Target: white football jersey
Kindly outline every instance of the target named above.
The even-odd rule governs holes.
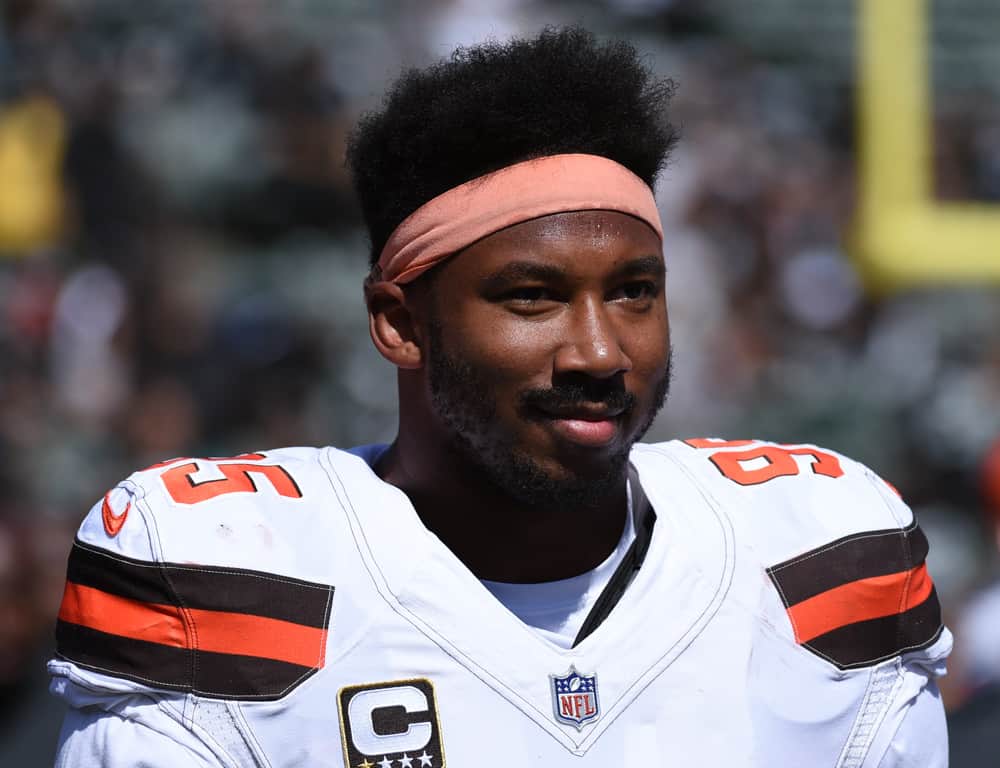
[[[643,565],[605,621],[568,650],[542,638],[509,612],[421,522],[404,493],[380,480],[360,457],[334,449],[290,448],[224,459],[175,459],[136,473],[112,490],[84,519],[72,552],[57,632],[57,658],[50,662],[52,690],[70,705],[56,764],[66,766],[326,766],[338,768],[506,768],[514,766],[776,766],[856,768],[947,765],[944,717],[934,681],[951,646],[924,562],[928,544],[908,509],[890,487],[858,463],[816,447],[708,439],[635,446],[630,459],[656,517]]]

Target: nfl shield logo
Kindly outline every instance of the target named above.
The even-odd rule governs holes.
[[[555,718],[560,722],[575,726],[579,731],[586,724],[597,718],[600,713],[598,700],[596,675],[582,675],[572,665],[567,673],[561,676],[550,675]]]

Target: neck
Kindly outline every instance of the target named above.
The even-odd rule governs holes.
[[[482,473],[461,462],[444,445],[430,446],[426,431],[406,430],[401,423],[400,435],[374,468],[381,478],[404,491],[424,524],[479,578],[503,582],[524,583],[551,581],[572,577],[593,569],[611,554],[621,537],[626,517],[626,473],[599,498],[585,508],[569,509],[539,508],[519,501],[482,477]]]

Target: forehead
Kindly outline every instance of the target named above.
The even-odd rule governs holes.
[[[629,261],[655,256],[662,259],[662,247],[658,237],[651,227],[636,218],[620,212],[595,210],[552,214],[512,226],[484,238],[461,252],[444,264],[443,274],[464,280],[486,277],[502,269],[511,262],[534,262],[558,269],[569,276],[598,277],[616,272]]]

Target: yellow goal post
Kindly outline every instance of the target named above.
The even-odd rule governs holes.
[[[1000,283],[1000,205],[969,202],[942,202],[934,199],[932,185],[932,100],[928,34],[929,0],[859,0],[858,82],[859,130],[859,204],[852,234],[852,250],[867,284],[874,292],[883,293],[924,285],[971,283]]]

